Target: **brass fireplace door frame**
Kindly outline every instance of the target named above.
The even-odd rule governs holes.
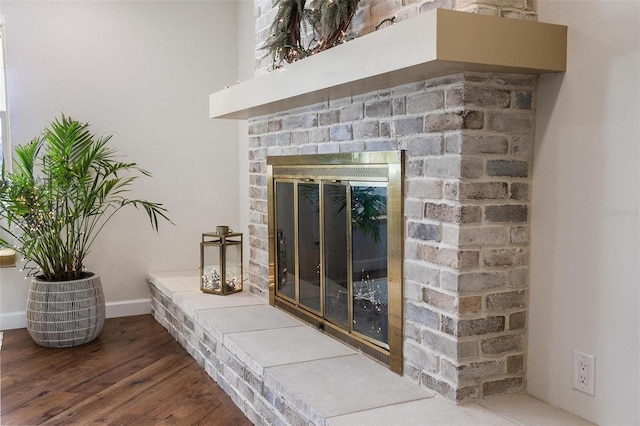
[[[326,333],[344,341],[386,365],[394,372],[402,375],[403,363],[402,347],[403,343],[403,251],[404,231],[403,208],[403,175],[404,153],[400,151],[380,151],[372,152],[286,156],[267,157],[268,218],[269,252],[269,300],[271,305],[277,306],[314,325]],[[356,334],[352,334],[323,318],[323,312],[317,313],[304,308],[284,297],[278,297],[276,290],[276,270],[277,258],[275,188],[276,180],[304,181],[363,182],[387,182],[387,258],[388,298],[388,349]]]

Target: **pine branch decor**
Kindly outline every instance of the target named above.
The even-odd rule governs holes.
[[[302,57],[307,56],[307,51],[302,46],[301,27],[304,27],[305,7],[306,0],[277,0],[275,5],[279,5],[276,17],[270,29],[271,35],[265,44],[264,48],[273,56],[274,63],[280,63],[284,60],[290,63],[294,62]]]
[[[358,4],[358,0],[315,0],[312,4],[311,10],[313,27],[317,35],[318,44],[314,50],[315,53],[331,48],[346,40],[346,32],[357,9]]]
[[[357,9],[359,0],[314,0],[309,7],[306,7],[306,0],[276,0],[278,12],[270,29],[271,34],[264,47],[267,52],[265,56],[272,55],[274,68],[278,68],[283,61],[290,63],[330,48],[346,40],[346,32]],[[304,42],[306,38],[311,38],[308,42]],[[311,29],[311,34],[306,33]]]

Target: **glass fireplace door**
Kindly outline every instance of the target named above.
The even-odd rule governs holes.
[[[324,204],[323,227],[324,242],[323,247],[325,303],[324,317],[328,320],[342,328],[349,330],[350,305],[349,301],[351,296],[349,280],[350,270],[350,257],[348,239],[348,210],[345,203],[348,198],[348,188],[345,184],[333,183],[324,183],[323,188],[323,198]]]
[[[360,334],[365,338],[388,345],[388,287],[387,228],[387,191],[386,184],[366,183],[351,183],[351,215],[352,279],[352,301],[353,331]]]
[[[318,313],[321,311],[321,289],[320,232],[319,183],[297,183],[297,190],[297,262],[299,302],[302,306]]]
[[[295,227],[294,192],[294,182],[278,182],[276,185],[276,208],[277,216],[276,221],[278,225],[276,238],[277,254],[277,273],[276,290],[279,295],[296,301],[296,288],[295,281],[296,259],[295,246],[296,236]]]
[[[383,182],[342,182],[321,180],[316,182],[276,182],[276,221],[278,249],[277,258],[277,294],[288,299],[296,305],[319,316],[322,320],[340,328],[361,339],[388,349],[387,228],[387,184]]]
[[[393,371],[401,374],[403,366],[403,297],[402,282],[404,235],[403,206],[403,168],[404,156],[402,151],[375,151],[367,152],[280,156],[267,157],[267,177],[269,260],[269,299],[271,304],[281,308],[387,365]]]

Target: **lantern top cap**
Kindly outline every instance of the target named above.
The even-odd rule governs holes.
[[[230,229],[229,228],[227,232],[218,232],[221,230],[217,230],[214,232],[206,232],[202,234],[203,239],[203,241],[205,237],[223,238],[236,237],[241,237],[243,233],[235,232],[234,232]]]

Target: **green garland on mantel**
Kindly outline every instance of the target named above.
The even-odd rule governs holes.
[[[305,0],[276,0],[278,11],[270,30],[271,34],[265,44],[264,49],[268,52],[265,56],[271,55],[273,58],[274,68],[278,68],[283,61],[290,63],[330,48],[346,40],[346,32],[357,9],[359,0],[314,0],[307,9]],[[305,47],[303,44],[303,34],[307,33],[310,28],[312,32],[312,38]]]

